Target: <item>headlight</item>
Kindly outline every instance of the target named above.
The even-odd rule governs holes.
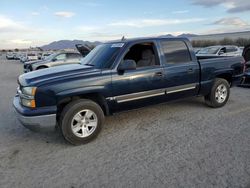
[[[36,91],[36,87],[26,87],[22,88],[22,93],[25,95],[31,96],[35,96]]]
[[[19,93],[20,95],[21,103],[22,105],[27,107],[34,108],[36,107],[35,99],[36,87],[23,87],[21,92]]]
[[[29,99],[21,98],[21,101],[22,105],[27,107],[34,108],[36,107],[35,100],[33,99]]]

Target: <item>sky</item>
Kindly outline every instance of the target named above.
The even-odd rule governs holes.
[[[0,49],[15,48],[23,48],[31,46],[40,46],[54,41],[63,40],[70,40],[107,41],[122,38],[123,35],[127,38],[138,37],[156,36],[168,34],[176,35],[184,33],[205,34],[242,31],[250,31],[250,0],[153,0],[126,0],[122,1],[114,0],[62,0],[58,1],[54,0],[0,0]]]

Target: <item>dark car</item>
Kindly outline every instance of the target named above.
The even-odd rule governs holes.
[[[59,124],[63,137],[69,142],[76,145],[86,143],[95,138],[100,131],[103,125],[105,116],[114,114],[116,112],[128,110],[144,106],[192,96],[204,96],[206,104],[211,107],[216,108],[223,107],[228,101],[230,94],[230,87],[240,83],[243,75],[244,62],[242,57],[228,57],[198,60],[191,45],[190,41],[184,38],[146,38],[142,39],[132,39],[105,43],[98,46],[94,49],[82,60],[82,64],[69,65],[61,66],[21,75],[18,79],[19,88],[13,102],[18,118],[23,125],[32,130],[53,129]]]
[[[242,81],[241,86],[245,86],[250,87],[250,45],[249,45],[245,47],[243,52],[243,56],[246,62],[245,65],[245,74]]]

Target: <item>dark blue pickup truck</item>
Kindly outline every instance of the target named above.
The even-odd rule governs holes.
[[[230,87],[235,84],[239,84],[243,75],[244,62],[242,57],[231,57],[207,59],[198,60],[189,41],[183,38],[146,38],[142,39],[132,39],[105,43],[98,46],[87,55],[79,65],[66,65],[33,72],[21,75],[18,80],[19,87],[13,102],[18,118],[23,125],[33,130],[37,130],[53,128],[58,125],[65,139],[71,143],[76,145],[85,143],[95,138],[100,131],[104,121],[104,117],[122,111],[176,99],[193,96],[204,96],[206,104],[215,108],[224,106],[228,100],[230,92]]]

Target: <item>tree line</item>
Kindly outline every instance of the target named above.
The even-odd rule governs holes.
[[[250,37],[249,39],[243,38],[232,39],[228,38],[225,38],[221,40],[195,40],[191,41],[194,48],[195,47],[205,47],[217,45],[234,45],[242,47],[246,46],[250,44]]]

